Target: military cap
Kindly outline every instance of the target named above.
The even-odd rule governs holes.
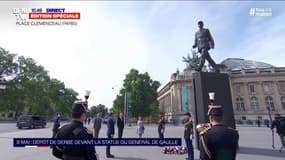
[[[198,21],[198,24],[202,24],[203,26],[203,21]]]
[[[223,111],[222,106],[218,105],[209,105],[208,110],[208,116],[223,116]]]
[[[185,113],[183,114],[190,117],[191,117],[191,113],[187,112]]]
[[[87,105],[86,101],[75,101],[73,106],[72,109],[72,113],[76,113],[81,114],[82,113],[86,113],[87,111],[86,107]]]

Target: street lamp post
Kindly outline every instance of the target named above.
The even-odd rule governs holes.
[[[123,97],[124,95],[124,104],[122,105],[124,105],[123,109],[124,119],[124,123],[127,123],[128,118],[128,114],[129,102],[129,93],[126,91],[125,90]],[[121,111],[120,110],[119,106],[117,106],[117,111],[118,115],[119,115]],[[116,87],[118,86],[114,86],[112,87],[113,91],[115,87]]]
[[[118,116],[120,112],[119,107],[118,105],[115,109],[115,112],[117,112]],[[112,85],[112,90],[116,90],[114,89],[119,88],[119,86],[117,85],[113,86]],[[119,92],[117,95],[122,95],[120,93],[120,89]],[[116,99],[116,98],[115,97],[115,99]]]

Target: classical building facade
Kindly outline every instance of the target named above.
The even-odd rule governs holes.
[[[230,58],[223,61],[222,63],[228,67],[221,72],[228,74],[230,80],[232,100],[236,120],[255,120],[258,118],[262,120],[269,120],[269,108],[272,115],[279,113],[285,116],[285,67],[275,67],[266,63],[241,59],[235,58]],[[172,74],[169,82],[160,87],[158,91],[159,95],[158,99],[160,110],[165,113],[166,117],[169,122],[178,122],[181,120],[181,116],[185,111],[193,112],[192,75],[193,71],[186,69],[182,72],[178,72]]]

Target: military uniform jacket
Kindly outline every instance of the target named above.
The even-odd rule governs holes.
[[[200,29],[195,33],[195,37],[194,46],[197,46],[198,47],[198,51],[200,52],[202,48],[206,48],[208,50],[213,47],[215,46],[214,41],[209,30],[202,28],[204,29]]]
[[[203,160],[235,160],[236,156],[236,152],[238,148],[238,145],[239,135],[237,131],[233,129],[227,127],[222,124],[218,124],[213,126],[200,135],[200,159]]]
[[[72,121],[71,123],[66,125],[59,129],[56,138],[83,138],[81,139],[88,138],[93,138],[93,136],[87,132],[83,125],[83,123],[79,121]],[[78,146],[76,147],[63,147],[63,155],[76,158],[78,157],[82,157],[86,160],[97,160],[96,157],[96,152],[94,146]]]

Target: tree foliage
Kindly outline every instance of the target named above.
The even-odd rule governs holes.
[[[71,89],[65,87],[64,83],[56,79],[51,78],[48,74],[48,71],[45,70],[43,66],[37,64],[36,61],[31,58],[27,58],[23,56],[18,56],[15,54],[11,54],[7,51],[1,48],[0,49],[0,76],[6,78],[6,88],[1,97],[0,98],[0,112],[12,112],[16,116],[20,113],[50,115],[54,114],[56,112],[60,112],[64,114],[69,114],[71,110],[71,106],[76,99],[78,93]]]
[[[114,101],[112,110],[116,112],[116,113],[121,112],[123,112],[124,104],[124,98],[125,92],[128,92],[129,96],[129,113],[132,117],[145,116],[150,116],[154,115],[158,113],[158,103],[157,99],[158,95],[157,90],[160,85],[159,81],[152,80],[147,72],[143,73],[139,73],[139,71],[135,69],[131,69],[129,73],[126,76],[124,80],[123,86],[119,93]]]
[[[181,60],[187,64],[187,68],[192,69],[194,69],[198,67],[200,62],[200,58],[198,52],[194,50],[190,51],[192,52],[192,56],[191,58],[189,54],[188,53],[187,57],[182,56],[183,60]]]
[[[90,116],[91,116],[95,117],[97,113],[101,113],[102,118],[103,117],[107,117],[108,112],[108,108],[104,105],[100,104],[96,106],[92,106],[90,109]]]

